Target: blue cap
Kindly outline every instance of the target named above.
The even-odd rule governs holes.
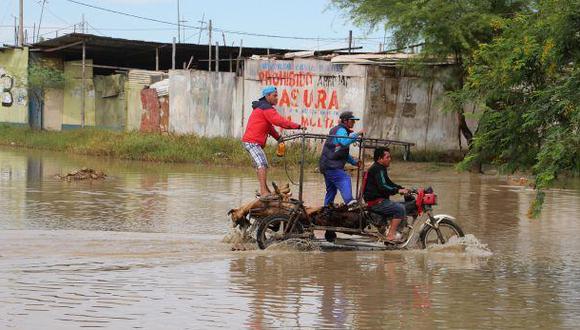
[[[264,97],[272,93],[277,92],[277,91],[276,87],[272,86],[268,86],[262,89],[262,96]]]

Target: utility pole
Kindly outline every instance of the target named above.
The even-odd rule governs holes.
[[[81,33],[83,33],[84,35],[85,31],[85,17],[83,12],[82,16],[81,29]]]
[[[202,18],[200,22],[199,32],[198,39],[198,44],[200,44],[201,40],[201,36],[203,28],[204,23],[205,23],[204,19],[205,17],[205,13],[203,13],[202,16]]]
[[[208,61],[208,71],[211,71],[212,65],[212,21],[210,18],[208,25],[208,40],[209,52]]]
[[[18,41],[18,45],[19,47],[23,47],[24,39],[24,35],[23,10],[23,0],[20,0],[19,3],[19,28]]]
[[[215,60],[216,64],[215,68],[215,72],[218,72],[219,70],[219,43],[220,42],[216,41],[215,46]]]
[[[176,39],[177,38],[173,37],[172,48],[172,68],[174,71],[176,64]]]
[[[181,25],[180,8],[180,0],[177,0],[177,19],[178,37],[178,43],[181,43]]]
[[[14,15],[14,46],[17,46],[18,44],[18,30],[17,23],[17,19]]]
[[[84,39],[83,38],[82,47],[82,74],[81,95],[81,127],[84,128],[85,126],[85,114],[86,94],[85,96],[86,90],[85,84],[86,72],[86,43]]]
[[[47,0],[43,0],[43,1],[41,9],[40,17],[38,25],[38,32],[36,34],[36,40],[33,40],[33,42],[37,42],[40,34],[40,30],[43,16],[44,9],[46,1]]]
[[[349,30],[348,47],[348,51],[349,55],[351,53],[352,43],[352,30]]]

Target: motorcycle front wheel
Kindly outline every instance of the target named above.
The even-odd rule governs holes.
[[[440,220],[437,228],[430,226],[426,226],[422,231],[420,236],[420,240],[422,248],[424,249],[430,246],[447,243],[452,237],[464,237],[464,233],[460,227],[450,219],[444,219]]]
[[[279,215],[275,215],[269,216],[261,220],[256,234],[256,238],[258,245],[260,249],[265,249],[274,243],[282,241],[287,238],[284,232],[287,227],[289,223],[289,216],[281,214]],[[292,233],[297,234],[303,233],[303,227],[300,222],[296,221]]]

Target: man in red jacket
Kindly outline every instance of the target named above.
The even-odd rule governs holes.
[[[248,120],[247,127],[242,139],[245,148],[248,152],[256,169],[260,187],[260,196],[266,196],[271,193],[267,185],[267,174],[268,162],[263,149],[266,143],[268,135],[279,141],[281,137],[274,127],[277,126],[287,129],[301,129],[300,125],[286,119],[281,116],[273,106],[278,103],[278,98],[277,89],[273,86],[267,86],[262,91],[262,97],[257,101],[252,102],[252,106],[253,110]]]

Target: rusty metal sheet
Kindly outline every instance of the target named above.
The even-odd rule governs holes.
[[[145,132],[160,132],[160,106],[156,90],[154,89],[143,89],[141,92],[141,99],[143,110],[141,118],[141,122],[140,131]]]

